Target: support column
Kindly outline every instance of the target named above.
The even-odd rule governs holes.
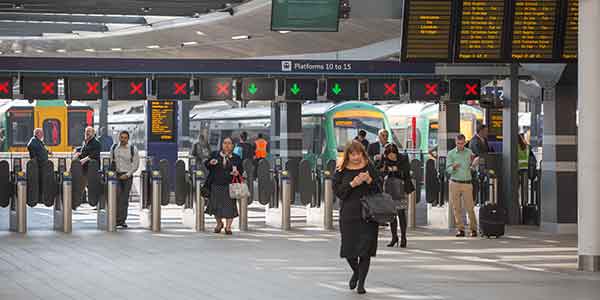
[[[179,145],[179,149],[186,148],[190,149],[192,145],[192,140],[190,136],[190,113],[192,105],[191,101],[187,101],[183,100],[184,101],[178,101],[180,115],[179,113],[179,124],[178,129],[179,127],[178,133],[179,137],[178,141]]]
[[[439,108],[438,147],[438,156],[446,157],[449,151],[455,147],[455,138],[460,132],[460,103],[440,103]]]
[[[542,145],[541,132],[540,132],[542,128],[539,127],[539,120],[541,120],[542,106],[542,101],[541,97],[534,97],[531,99],[530,106],[531,110],[530,111],[531,115],[530,120],[530,143],[531,147],[535,148],[543,146]]]
[[[298,167],[299,163],[303,156],[302,152],[303,144],[303,139],[301,110],[302,106],[301,102],[283,101],[278,102],[274,102],[272,106],[271,123],[272,124],[271,131],[272,132],[271,153],[281,156],[283,166],[287,166],[292,184],[292,196],[297,192]]]
[[[579,145],[578,152],[578,215],[578,240],[579,270],[600,272],[600,183],[600,156],[596,153],[600,143],[600,136],[598,132],[600,125],[600,103],[597,96],[598,79],[600,78],[600,31],[589,29],[600,27],[600,1],[594,0],[580,0],[581,7],[579,21],[579,80],[578,84],[579,100],[579,117],[578,140]]]
[[[102,98],[100,101],[100,106],[99,104],[100,109],[99,114],[99,128],[104,128],[108,134],[112,136],[109,130],[108,125],[107,118],[108,120],[108,102],[110,90],[109,88],[109,84],[108,80],[104,79],[102,81]]]
[[[576,122],[577,100],[577,65],[569,65],[564,70],[558,82],[542,81],[544,109],[543,155],[542,174],[541,223],[542,230],[553,233],[576,233],[577,224],[577,134]]]
[[[502,163],[502,181],[499,182],[501,186],[500,189],[503,192],[498,196],[499,204],[507,209],[508,215],[508,224],[520,224],[520,211],[518,185],[518,164],[517,155],[518,139],[517,141],[518,129],[519,89],[519,64],[511,64],[511,77],[504,81],[504,97],[503,118]]]

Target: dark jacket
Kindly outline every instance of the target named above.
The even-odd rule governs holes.
[[[113,140],[111,136],[107,135],[101,135],[98,139],[99,142],[101,146],[101,151],[104,152],[109,152],[113,144]]]
[[[100,154],[102,146],[96,137],[91,138],[86,144],[85,139],[82,144],[82,145],[79,150],[80,154],[79,159],[83,159],[87,157],[99,161],[100,159]]]
[[[369,163],[369,165],[361,170],[338,170],[334,177],[334,194],[341,200],[340,205],[340,219],[342,222],[347,221],[353,221],[362,220],[362,205],[360,199],[364,196],[382,191],[382,186],[381,177],[377,169],[373,164]],[[351,188],[350,183],[358,173],[368,171],[373,180],[370,184],[363,183],[362,185]]]
[[[476,134],[469,142],[469,147],[475,156],[479,156],[486,155],[489,151],[489,147],[488,142],[486,138],[480,137]]]
[[[197,164],[204,163],[206,159],[210,157],[211,154],[210,149],[210,145],[206,142],[199,142],[201,141],[194,143],[191,154],[196,158]]]
[[[210,158],[205,161],[205,165],[209,172],[209,179],[210,184],[223,185],[227,185],[231,183],[234,177],[230,174],[233,170],[233,166],[235,166],[240,174],[243,174],[243,167],[241,158],[233,153],[229,162],[224,165],[223,162],[223,157],[220,156],[220,151],[216,151],[211,154]],[[213,158],[217,160],[217,165],[211,165],[210,162]]]
[[[358,136],[353,140],[360,142],[364,147],[366,151],[369,147],[369,143],[367,139],[361,140],[359,140]]]
[[[254,155],[254,145],[250,143],[246,142],[241,142],[237,145],[242,149],[242,160],[249,159],[253,159]]]
[[[371,160],[375,161],[375,156],[382,153],[381,152],[382,145],[381,145],[378,140],[377,142],[372,143],[368,146],[367,151],[368,155]]]
[[[377,163],[377,168],[380,172],[383,177],[390,176],[398,178],[404,180],[410,180],[410,174],[411,168],[409,160],[407,156],[402,154],[398,154],[398,160],[394,161],[385,158]],[[390,168],[397,167],[397,171],[391,171]]]
[[[27,148],[29,152],[30,159],[37,159],[38,163],[44,162],[48,161],[48,150],[45,145],[44,142],[35,137],[32,137],[28,143]]]

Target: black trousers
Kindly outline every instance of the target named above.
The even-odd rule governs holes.
[[[130,177],[126,180],[118,179],[117,188],[117,224],[124,224],[126,221],[128,213],[129,201],[129,195],[131,190],[132,182],[132,177]],[[122,174],[117,175],[121,176]]]
[[[397,230],[398,226],[398,220],[399,222],[401,231],[401,235],[402,239],[406,239],[407,222],[406,211],[405,209],[400,209],[396,212],[398,212],[398,217],[393,220],[390,224],[391,234],[392,232],[393,239],[397,240],[398,238]]]
[[[371,256],[360,256],[362,257],[347,258],[347,261],[353,272],[352,278],[358,280],[358,287],[364,287],[366,279],[370,266],[370,262]]]

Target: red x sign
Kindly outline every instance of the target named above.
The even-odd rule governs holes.
[[[425,86],[426,92],[425,90],[425,95],[438,95],[438,84],[436,83],[427,84],[426,82]]]
[[[9,94],[9,82],[7,81],[3,82],[0,82],[0,93]]]
[[[130,93],[128,94],[132,95],[136,94],[143,95],[142,87],[143,83],[144,82],[141,82],[137,84],[134,82],[130,82]]]
[[[479,94],[479,93],[477,90],[477,89],[479,86],[479,85],[475,83],[476,84],[470,84],[466,83],[465,85],[466,91],[465,90],[465,95],[475,95],[475,96]]]
[[[397,85],[396,83],[392,83],[388,84],[389,83],[384,83],[384,86],[385,90],[384,95],[397,95]]]
[[[41,82],[42,88],[42,94],[49,94],[51,95],[55,93],[55,82]]]
[[[228,96],[229,94],[229,83],[227,82],[218,82],[217,85],[217,95],[223,95]]]
[[[87,81],[86,83],[87,89],[86,94],[90,95],[94,94],[95,95],[99,95],[99,82],[91,82]]]
[[[183,95],[187,95],[187,89],[186,91],[187,85],[187,83],[182,83],[180,84],[176,82],[174,82],[174,89],[175,87],[174,95],[179,95],[179,94]]]

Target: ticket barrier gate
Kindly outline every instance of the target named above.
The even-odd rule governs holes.
[[[96,225],[98,230],[112,232],[116,232],[117,198],[118,179],[114,170],[110,170],[111,162],[110,158],[103,158],[101,167],[98,160],[90,160],[87,164],[87,201],[90,206],[96,207],[97,220]],[[73,182],[73,187],[81,186],[81,183],[77,181],[78,176],[76,176],[74,171],[72,176]],[[73,201],[83,202],[81,192],[77,197],[74,192]]]
[[[272,169],[269,162],[265,160],[259,162],[257,171],[259,186],[259,202],[264,205],[267,205],[265,218],[266,224],[286,230],[291,230],[291,207],[293,199],[291,183],[288,170],[283,168],[281,158],[276,158]]]
[[[324,165],[321,159],[317,160],[316,168],[312,169],[310,162],[306,160],[301,161],[299,165],[299,182],[302,204],[307,206],[307,224],[319,226],[325,230],[333,230],[333,208],[335,199],[333,189],[333,177],[335,173],[336,164],[335,160],[330,160]]]
[[[1,193],[0,198],[0,206],[5,207],[9,206],[9,230],[18,233],[27,233],[27,182],[26,173],[22,170],[21,159],[13,159],[12,172],[7,161],[0,161],[0,181],[4,192]]]
[[[161,232],[161,206],[169,204],[169,187],[167,178],[169,178],[169,168],[168,161],[163,159],[159,163],[157,168],[153,168],[153,161],[152,157],[146,157],[146,167],[144,171],[142,171],[141,181],[142,193],[140,209],[140,220],[141,226],[149,229],[154,232]]]
[[[183,226],[190,228],[196,232],[200,232],[205,231],[205,200],[201,193],[202,187],[206,179],[208,173],[204,166],[199,165],[197,166],[194,158],[190,158],[187,171],[184,160],[178,160],[176,164],[176,184],[175,199],[177,205],[183,206],[182,219]]]

